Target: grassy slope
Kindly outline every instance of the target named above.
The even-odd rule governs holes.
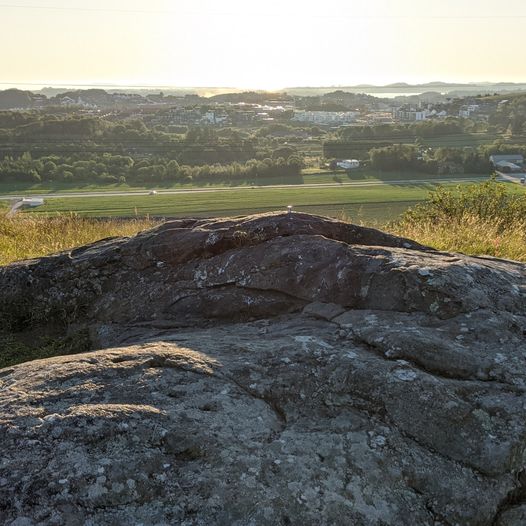
[[[154,225],[153,221],[142,219],[123,221],[78,218],[70,214],[57,217],[49,218],[26,214],[21,214],[9,219],[0,213],[0,265],[4,265],[16,260],[27,259],[61,251],[92,242],[106,237],[121,236],[129,236]]]
[[[414,225],[393,225],[390,229],[393,233],[416,240],[422,244],[441,250],[449,252],[459,252],[474,255],[487,255],[495,257],[526,262],[526,221],[514,225],[503,230],[500,226],[493,221],[484,221],[472,216],[467,216],[460,220],[452,219],[438,223],[432,222],[424,222]]]

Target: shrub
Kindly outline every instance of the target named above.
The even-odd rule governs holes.
[[[389,225],[389,229],[396,234],[413,239],[423,244],[442,250],[460,252],[473,255],[485,255],[526,261],[526,194],[511,193],[507,186],[493,180],[481,184],[459,187],[454,191],[441,186],[429,195],[428,200],[406,211],[399,220]]]
[[[506,185],[491,180],[483,183],[464,186],[459,186],[452,190],[444,186],[440,186],[437,190],[431,193],[426,201],[408,210],[401,218],[402,223],[409,223],[432,222],[436,223],[454,220],[461,221],[467,217],[473,217],[483,221],[488,221],[498,225],[502,228],[506,228],[526,219],[526,194],[517,194],[509,192]]]

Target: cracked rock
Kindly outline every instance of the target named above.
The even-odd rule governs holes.
[[[517,526],[524,523],[526,500],[524,487],[526,432],[526,267],[516,262],[441,253],[381,232],[305,214],[270,214],[237,219],[172,221],[130,239],[105,240],[70,252],[0,268],[0,321],[12,334],[52,326],[67,333],[80,327],[90,330],[93,352],[25,363],[0,371],[0,523],[12,526],[145,524],[197,526],[336,525],[379,526],[420,525]]]

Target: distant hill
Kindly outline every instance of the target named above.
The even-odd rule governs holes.
[[[391,97],[395,94],[405,95],[418,94],[431,91],[437,91],[447,94],[454,91],[456,95],[460,94],[467,95],[482,93],[495,93],[526,91],[526,83],[511,83],[507,82],[497,83],[489,83],[485,82],[475,83],[450,83],[437,81],[421,84],[411,84],[402,82],[385,85],[373,85],[363,84],[346,86],[292,87],[285,88],[280,91],[289,93],[290,95],[307,96],[320,96],[337,90],[341,90],[352,93],[366,93],[381,97],[383,93],[388,93]]]
[[[0,91],[0,109],[4,110],[13,109],[28,109],[33,107],[35,100],[39,100],[39,97],[28,91],[24,91],[16,89],[7,89],[9,90]]]
[[[85,90],[80,90],[70,91],[56,95],[52,100],[60,104],[70,101],[74,101],[75,103],[99,106],[107,106],[113,104],[114,100],[112,96],[109,93],[102,89],[89,89]]]
[[[261,92],[249,91],[251,92],[219,94],[209,97],[209,100],[215,102],[242,103],[260,104],[272,100],[281,100],[285,101],[290,99],[286,93],[282,92],[275,93],[269,92]]]

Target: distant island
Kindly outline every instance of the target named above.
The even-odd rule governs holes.
[[[368,84],[321,86],[292,86],[274,90],[277,93],[286,94],[294,96],[319,96],[339,90],[351,93],[394,97],[416,95],[430,91],[434,91],[444,95],[461,96],[497,94],[526,91],[526,83],[500,82],[487,82],[457,83],[437,81],[418,84],[399,82],[383,85]],[[177,96],[193,95],[206,98],[227,94],[241,93],[249,91],[259,93],[268,91],[256,88],[249,90],[235,87],[203,86],[190,87],[166,86],[98,85],[72,85],[37,87],[33,88],[28,86],[18,85],[10,85],[0,83],[0,87],[6,87],[4,91],[0,91],[0,96],[6,92],[17,92],[30,93],[37,97],[53,98],[71,92],[85,91],[98,92],[103,91],[110,94],[120,93],[133,94],[144,96],[162,93],[166,95]]]

